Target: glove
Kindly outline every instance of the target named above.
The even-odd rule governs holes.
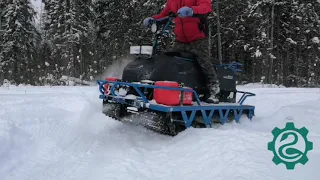
[[[150,21],[155,19],[151,17],[148,17],[144,19],[143,24],[144,26],[148,27],[150,25]]]
[[[188,16],[190,17],[193,16],[193,9],[186,6],[181,8],[178,10],[178,15],[180,18],[184,18]]]

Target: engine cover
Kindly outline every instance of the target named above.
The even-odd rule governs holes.
[[[182,54],[172,52],[164,54],[156,55],[150,58],[146,57],[140,57],[135,59],[126,66],[123,71],[122,80],[129,82],[140,82],[141,80],[162,81],[175,81],[179,83],[183,83],[184,86],[192,88],[198,91],[204,90],[206,86],[205,85],[205,78],[197,61],[176,57]],[[185,57],[194,58],[191,54],[185,53]]]

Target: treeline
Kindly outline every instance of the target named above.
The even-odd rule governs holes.
[[[31,5],[30,0],[0,0],[0,85],[5,79],[14,84],[23,84],[42,85],[46,84],[59,85],[64,82],[62,77],[73,77],[81,80],[92,81],[97,78],[115,61],[119,61],[127,58],[130,45],[142,43],[151,43],[152,33],[141,26],[144,18],[160,12],[167,0],[144,0],[42,0],[43,8],[39,20],[35,21],[36,12]],[[313,87],[320,86],[320,2],[316,0],[303,1],[299,0],[241,0],[235,1],[219,0],[219,13],[221,30],[222,62],[227,63],[236,61],[244,64],[244,69],[239,78],[240,83],[259,82],[271,83],[297,87]],[[211,50],[213,61],[218,63],[217,20],[216,1],[213,1],[213,12],[210,16],[211,42]]]

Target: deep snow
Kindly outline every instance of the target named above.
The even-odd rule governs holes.
[[[272,88],[248,85],[237,88],[253,92],[258,95],[247,100],[248,104],[256,105],[256,115],[252,121],[242,118],[240,124],[232,123],[210,129],[189,129],[174,137],[165,136],[137,127],[120,123],[104,116],[101,112],[101,103],[98,97],[98,87],[0,87],[0,180],[45,180],[49,179],[58,180],[67,180],[74,179],[78,180],[141,179],[173,179],[244,180],[248,179],[285,180],[299,180],[303,179],[314,180],[319,179],[320,151],[320,89]],[[273,154],[267,150],[267,143],[273,139],[271,132],[274,127],[283,128],[288,121],[294,122],[299,129],[304,126],[309,129],[308,139],[313,142],[313,150],[308,153],[309,162],[305,165],[297,164],[295,170],[288,171],[283,164],[277,166],[272,162]]]

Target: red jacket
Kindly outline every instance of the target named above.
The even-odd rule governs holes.
[[[176,17],[174,20],[175,23],[175,27],[174,32],[176,36],[176,40],[182,42],[187,43],[191,43],[199,39],[205,38],[206,37],[205,30],[200,30],[199,25],[201,24],[200,22],[200,18],[194,17],[188,17],[184,18]],[[153,18],[158,19],[167,16],[170,12],[177,13],[178,9],[182,7],[187,6],[193,9],[194,15],[206,15],[212,12],[212,7],[211,0],[167,0],[167,3],[164,9],[162,10],[160,14],[153,16]],[[203,27],[207,30],[208,27]],[[204,24],[201,25],[205,26]]]

